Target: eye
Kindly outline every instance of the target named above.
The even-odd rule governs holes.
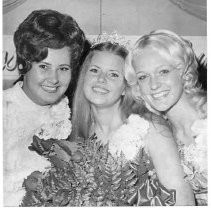
[[[40,69],[47,70],[48,68],[48,66],[44,64],[40,64],[39,67]]]
[[[168,69],[164,69],[160,71],[160,74],[163,75],[168,74],[170,71]]]
[[[93,73],[97,73],[98,71],[99,70],[95,68],[92,68],[88,70]]]
[[[119,74],[112,72],[108,75],[110,75],[110,77],[114,77],[115,78],[119,77]]]
[[[63,71],[70,71],[71,70],[70,67],[61,67],[60,70]]]
[[[137,77],[139,78],[138,79],[141,81],[145,80],[147,77],[147,75],[141,75]]]

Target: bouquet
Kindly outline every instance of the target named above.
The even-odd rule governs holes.
[[[162,186],[156,178],[156,175],[152,164],[142,147],[139,152],[136,159],[128,161],[122,153],[117,157],[110,156],[108,145],[102,145],[97,139],[96,135],[94,135],[87,140],[77,139],[77,143],[64,140],[58,140],[54,139],[44,140],[34,137],[30,149],[47,158],[51,163],[51,168],[42,173],[38,171],[31,173],[24,181],[23,185],[26,190],[21,206],[79,206],[122,206],[145,205],[149,206],[154,205],[174,205],[175,201],[175,190],[169,191]]]
[[[78,184],[77,183],[76,175],[73,171],[73,162],[79,162],[83,158],[81,153],[77,149],[77,144],[66,140],[61,140],[53,139],[43,140],[36,136],[33,137],[33,142],[29,148],[31,150],[48,159],[51,163],[51,167],[43,173],[39,171],[35,171],[28,176],[24,181],[23,185],[24,189],[25,187],[26,193],[22,201],[21,206],[65,206],[71,200],[75,197],[75,189]]]

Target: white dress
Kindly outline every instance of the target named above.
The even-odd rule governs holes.
[[[32,138],[35,134],[41,138],[47,139],[53,137],[51,138],[63,139],[67,138],[71,131],[71,123],[69,119],[70,115],[70,110],[68,106],[68,100],[65,96],[58,104],[51,106],[40,106],[31,101],[22,90],[22,82],[18,82],[15,86],[3,92],[3,151],[4,173],[4,206],[19,206],[25,192],[24,188],[22,186],[24,179],[32,172],[36,170],[42,171],[51,165],[47,160],[40,156],[35,152],[30,151],[28,147],[32,142]]]

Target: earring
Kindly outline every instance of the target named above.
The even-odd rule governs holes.
[[[124,90],[121,95],[121,96],[125,96],[125,90]]]
[[[23,69],[23,65],[21,64],[19,64],[18,67],[18,69],[21,69],[19,70]]]

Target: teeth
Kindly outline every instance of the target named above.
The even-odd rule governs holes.
[[[109,92],[109,91],[103,88],[95,87],[92,89],[96,92],[102,93],[105,94]]]
[[[53,86],[42,86],[44,90],[49,91],[56,91],[57,89],[57,87]]]
[[[166,91],[163,92],[151,95],[155,98],[159,98],[164,96],[167,95],[168,92]]]

